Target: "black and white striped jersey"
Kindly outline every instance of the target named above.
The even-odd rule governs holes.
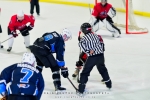
[[[80,41],[79,44],[79,46],[82,50],[84,52],[89,56],[91,56],[103,53],[103,51],[104,53],[103,48],[101,44],[100,39],[97,34],[89,33],[85,35],[84,35]],[[92,54],[90,54],[90,50],[93,50],[95,52]]]

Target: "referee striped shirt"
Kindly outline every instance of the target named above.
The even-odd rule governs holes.
[[[104,53],[103,48],[101,44],[100,39],[97,35],[98,34],[87,33],[89,34],[84,35],[81,39],[79,43],[79,46],[82,50],[84,52],[89,56],[91,56],[103,53],[103,51]],[[95,52],[92,54],[90,54],[91,49],[92,50]]]

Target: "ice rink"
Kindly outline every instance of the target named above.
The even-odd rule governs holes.
[[[76,95],[74,89],[67,79],[61,77],[62,81],[62,86],[68,89],[62,94],[56,95],[54,92],[54,88],[51,71],[49,68],[44,68],[42,73],[45,81],[45,88],[41,100],[150,100],[150,34],[144,34],[132,35],[134,34],[127,35],[123,30],[122,33],[121,38],[115,38],[111,37],[111,33],[105,30],[101,30],[96,33],[102,35],[105,43],[105,62],[112,81],[112,89],[108,90],[105,85],[101,83],[101,76],[98,72],[96,68],[93,69],[89,78],[86,88],[89,92],[85,97],[81,98]],[[81,24],[88,21],[90,18],[89,9],[87,8],[72,6],[63,5],[46,3],[40,3],[41,15],[42,16],[38,17],[35,12],[34,14],[36,19],[34,29],[30,32],[31,44],[35,41],[36,38],[40,37],[43,33],[48,32],[56,31],[60,33],[63,28],[67,28],[71,30],[73,36],[72,40],[66,42],[66,48],[65,57],[66,65],[69,69],[69,76],[72,81],[77,88],[78,84],[75,79],[72,78],[72,74],[74,73],[75,67],[75,63],[78,59],[79,52],[77,36],[79,29]],[[30,2],[20,2],[0,1],[0,7],[2,10],[0,18],[0,23],[2,26],[3,32],[0,36],[0,41],[7,39],[7,27],[11,16],[16,13],[19,9],[23,9],[26,14],[30,14]],[[4,51],[2,48],[0,51],[0,72],[6,67],[10,65],[21,61],[22,54],[27,51],[25,47],[23,39],[21,35],[16,38],[12,49],[12,53],[8,54],[5,50],[8,48],[7,44],[8,42],[3,43],[4,47]],[[150,28],[150,18],[136,16],[136,20],[139,26],[144,27]],[[126,20],[120,18],[116,19],[121,21]]]

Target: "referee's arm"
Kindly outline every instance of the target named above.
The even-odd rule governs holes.
[[[79,47],[83,50],[82,51],[89,54],[90,52],[90,50],[88,50],[86,42],[84,39],[81,39],[79,43]]]

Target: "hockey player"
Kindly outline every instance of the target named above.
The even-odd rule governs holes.
[[[25,13],[21,10],[19,10],[17,14],[12,16],[8,26],[8,34],[9,38],[12,37],[12,38],[8,40],[8,44],[9,48],[7,50],[9,53],[11,50],[13,45],[14,39],[15,38],[18,36],[17,31],[18,29],[24,38],[24,42],[27,49],[28,48],[30,44],[30,42],[29,31],[33,29],[35,20],[33,16],[28,15],[24,14]]]
[[[106,87],[111,88],[112,86],[111,87],[111,82],[106,66],[105,68],[104,57],[104,51],[100,41],[99,42],[99,38],[96,34],[92,34],[92,28],[90,24],[88,23],[83,23],[80,28],[84,35],[81,39],[79,43],[79,46],[83,52],[87,54],[88,58],[86,61],[82,71],[80,75],[80,79],[78,92],[82,94],[83,94],[86,84],[88,80],[88,76],[89,76],[91,71],[96,64],[97,68],[103,79],[105,81]]]
[[[34,12],[34,8],[36,5],[36,12],[38,16],[40,15],[40,11],[39,0],[30,0],[30,12],[32,16]]]
[[[45,68],[50,68],[52,72],[53,83],[54,83],[55,88],[56,92],[58,90],[66,90],[66,88],[61,87],[61,83],[59,70],[61,69],[61,73],[64,78],[67,78],[68,76],[68,69],[69,68],[65,67],[64,55],[65,49],[65,45],[64,41],[68,41],[72,36],[69,30],[65,28],[62,32],[63,33],[59,34],[55,31],[54,32],[50,32],[44,33],[42,37],[37,39],[36,40],[32,46],[30,46],[30,48],[31,52],[35,55],[37,63],[37,69],[42,72],[43,66],[47,67]],[[56,59],[54,58],[53,53],[56,53]]]
[[[99,24],[102,23],[103,23],[107,30],[111,32],[113,37],[118,37],[122,34],[121,33],[120,29],[117,28],[113,23],[114,23],[112,19],[115,15],[116,17],[116,11],[112,6],[111,4],[107,3],[107,0],[101,0],[101,2],[96,4],[94,7],[92,14],[92,19],[90,23],[93,28],[94,31],[98,31],[99,29]]]
[[[44,82],[42,74],[38,71],[35,67],[36,60],[34,55],[31,53],[24,53],[22,58],[22,62],[11,65],[3,70],[1,73],[0,78],[0,93],[3,97],[3,99],[1,100],[5,100],[4,98],[8,97],[7,98],[7,100],[40,100],[44,87]],[[6,87],[9,82],[8,89],[7,91]]]

